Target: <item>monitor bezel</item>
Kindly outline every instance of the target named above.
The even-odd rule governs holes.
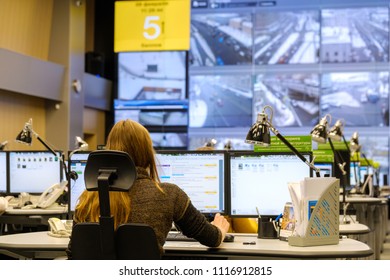
[[[291,155],[296,156],[299,161],[300,159],[293,152],[283,151],[280,152],[276,151],[269,151],[271,152],[264,151],[258,152],[251,150],[243,150],[239,151],[228,151],[228,173],[227,177],[229,178],[228,187],[229,200],[228,203],[229,213],[228,215],[233,218],[258,218],[259,216],[258,214],[254,215],[246,214],[233,214],[232,212],[231,183],[231,160],[232,156],[253,156],[260,155],[258,156],[265,155]],[[274,219],[279,215],[272,215],[259,213],[262,218],[269,218]],[[308,155],[310,159],[310,162],[312,162],[313,156],[313,152],[299,152],[304,156]],[[309,173],[309,177],[313,177],[313,171],[308,165]],[[302,165],[307,164],[302,161]],[[280,209],[281,213],[283,212],[283,209]],[[288,190],[287,187],[286,185],[286,190]]]
[[[228,172],[227,173],[228,163],[228,154],[226,150],[155,150],[155,154],[200,154],[209,155],[218,154],[223,155],[224,162],[223,167],[224,168],[223,177],[224,182],[223,191],[224,196],[223,198],[224,210],[220,209],[223,211],[217,212],[213,211],[208,212],[199,210],[205,217],[212,220],[212,219],[216,213],[220,213],[222,215],[227,215],[230,211],[229,207],[228,182],[228,176],[227,178]]]

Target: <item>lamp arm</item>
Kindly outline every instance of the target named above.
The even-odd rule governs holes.
[[[293,153],[305,163],[313,170],[315,171],[316,175],[316,177],[320,177],[320,169],[315,166],[314,165],[314,164],[308,161],[307,160],[295,147],[291,145],[291,143],[287,141],[287,139],[282,136],[279,132],[272,124],[268,122],[268,125],[271,131],[275,134],[277,138],[281,140]]]
[[[50,151],[53,155],[57,156],[57,153],[47,144],[42,140],[44,139],[41,139],[39,135],[34,132],[35,137]]]
[[[58,156],[56,152],[41,138],[40,137],[36,132],[32,131],[32,132],[37,139],[50,151],[53,155]],[[59,157],[59,159],[61,163],[62,168],[63,168],[65,173],[66,179],[69,183],[70,179],[70,176],[68,171],[64,160],[63,155]]]
[[[346,201],[346,177],[347,173],[344,168],[345,166],[345,162],[341,162],[341,157],[335,149],[333,143],[331,139],[329,138],[328,140],[331,147],[333,153],[335,157],[337,165],[339,168],[342,174],[342,181],[341,183],[343,191],[343,197],[342,202],[345,203]]]

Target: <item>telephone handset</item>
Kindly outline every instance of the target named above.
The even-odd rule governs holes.
[[[60,183],[57,183],[45,190],[39,198],[37,205],[37,207],[42,208],[46,208],[52,205],[63,193],[67,185],[68,181],[65,180]]]
[[[66,226],[63,221],[62,221],[58,218],[53,217],[48,220],[48,222],[50,227],[50,231],[47,233],[51,236],[56,237],[69,237],[71,234],[71,228],[67,228],[67,224]]]

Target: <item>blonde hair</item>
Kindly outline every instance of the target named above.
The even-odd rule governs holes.
[[[111,130],[108,136],[106,146],[106,150],[114,150],[123,151],[129,154],[137,167],[141,167],[148,170],[151,178],[155,183],[156,187],[162,191],[159,185],[160,182],[155,161],[155,153],[149,132],[140,124],[131,120],[123,120],[116,123]],[[100,214],[98,191],[93,192],[85,191],[80,196],[78,205],[76,206],[74,218],[76,222],[98,222]],[[110,206],[111,214],[114,219],[114,225],[116,229],[121,224],[128,222],[131,208],[131,200],[129,192],[110,192]]]

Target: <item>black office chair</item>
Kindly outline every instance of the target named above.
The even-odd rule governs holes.
[[[161,258],[156,236],[154,231],[150,226],[143,224],[136,224],[132,223],[120,225],[115,232],[113,218],[110,213],[109,191],[128,191],[133,184],[136,178],[136,169],[132,160],[128,154],[120,151],[103,150],[99,150],[90,153],[88,158],[84,177],[87,191],[99,191],[99,196],[100,212],[99,223],[80,223],[75,225],[72,231],[72,258],[79,260],[91,260],[98,259],[102,260],[117,259],[136,259],[141,260]]]

